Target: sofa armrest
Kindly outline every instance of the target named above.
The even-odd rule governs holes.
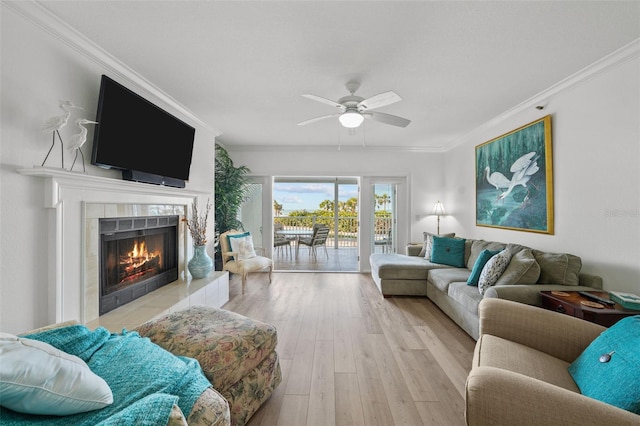
[[[408,256],[417,256],[419,255],[421,250],[422,250],[423,244],[408,244],[405,249]]]
[[[603,278],[600,276],[584,273],[579,273],[579,285],[584,286],[591,287],[598,290],[603,290]]]
[[[476,367],[471,370],[466,382],[466,406],[465,415],[468,425],[511,425],[524,424],[547,425],[583,425],[587,424],[632,425],[640,424],[640,416],[616,407],[587,397],[575,392],[512,372],[493,367]]]
[[[598,288],[583,286],[571,286],[555,284],[513,284],[509,285],[491,286],[485,292],[484,298],[497,298],[510,300],[526,304],[537,306],[542,306],[542,300],[541,291],[594,291]]]
[[[541,351],[567,362],[573,362],[596,337],[607,328],[571,316],[508,300],[485,298],[480,303],[478,307],[479,319],[479,335],[487,334],[513,341]]]

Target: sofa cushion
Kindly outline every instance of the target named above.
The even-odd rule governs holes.
[[[441,269],[434,269],[430,271],[428,279],[434,286],[447,295],[449,284],[453,282],[460,282],[466,285],[466,282],[470,274],[469,270],[465,268],[445,268]]]
[[[538,280],[539,284],[579,285],[579,274],[582,265],[580,257],[571,254],[555,253],[549,253],[534,249],[532,252],[536,260],[540,266],[540,276]]]
[[[477,258],[474,264],[469,277],[466,284],[473,286],[477,286],[481,272],[488,261],[495,255],[499,253],[499,250],[493,251],[484,249]]]
[[[640,350],[640,315],[625,318],[619,321],[596,338],[567,369],[580,389],[581,393],[587,396],[635,413],[640,415]]]
[[[511,257],[511,252],[504,250],[494,256],[487,262],[482,271],[478,283],[478,289],[480,294],[484,294],[486,289],[496,284],[496,283],[507,267]]]
[[[447,295],[463,306],[465,310],[477,315],[478,311],[478,305],[483,297],[474,286],[467,285],[466,282],[451,282],[448,287]]]
[[[474,355],[474,367],[493,367],[507,370],[549,383],[574,392],[580,392],[568,371],[569,363],[545,353],[518,343],[488,334],[483,334],[478,340]]]
[[[418,256],[423,258],[428,261],[432,260],[431,259],[432,246],[433,240],[433,236],[450,237],[455,237],[455,233],[441,234],[434,234],[427,232],[423,232],[424,244]]]
[[[431,256],[431,261],[434,263],[444,264],[456,267],[464,267],[465,265],[464,261],[465,253],[465,240],[460,238],[452,238],[433,236],[433,246]]]
[[[503,250],[506,246],[506,244],[498,242],[494,242],[482,240],[475,240],[471,246],[470,254],[466,262],[466,267],[471,270],[473,267],[478,257],[483,250],[499,251]]]
[[[507,267],[496,283],[495,285],[528,284],[537,284],[540,274],[540,266],[537,262],[530,248],[525,248],[522,250],[517,251],[512,256]],[[508,247],[509,253],[513,253]]]
[[[447,267],[431,263],[422,258],[413,256],[409,256],[393,253],[375,253],[370,255],[370,261],[372,272],[376,274],[381,279],[426,280],[428,271],[435,267]]]

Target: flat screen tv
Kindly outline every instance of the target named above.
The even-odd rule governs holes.
[[[92,164],[105,168],[122,170],[124,179],[177,187],[184,187],[189,177],[195,133],[194,128],[108,77],[102,75],[96,120],[98,123],[95,128],[92,155]]]

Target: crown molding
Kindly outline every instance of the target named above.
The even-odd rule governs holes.
[[[304,146],[298,145],[228,145],[217,142],[225,147],[228,152],[290,152],[294,150],[298,152],[380,152],[387,153],[391,152],[396,153],[441,153],[447,151],[442,147],[397,146],[375,145],[377,146],[364,145],[308,145]]]
[[[598,76],[622,65],[630,61],[640,57],[640,37],[622,47],[553,85],[476,128],[447,146],[446,151],[463,144],[470,139],[473,135],[489,129],[525,111],[534,108],[539,105],[545,106],[552,98],[560,93],[565,92]],[[544,111],[544,115],[549,114]]]
[[[112,73],[130,85],[157,98],[166,105],[177,111],[189,120],[201,127],[210,131],[216,136],[222,135],[221,131],[204,122],[185,106],[156,86],[91,40],[52,13],[37,1],[31,0],[27,1],[2,1],[2,5],[13,11],[25,19],[51,35],[80,54]]]

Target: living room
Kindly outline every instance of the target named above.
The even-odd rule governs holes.
[[[397,179],[405,184],[404,213],[399,219],[398,251],[407,243],[423,241],[423,231],[436,233],[436,217],[429,214],[438,199],[444,203],[447,214],[439,218],[440,233],[454,232],[461,237],[521,244],[549,252],[572,253],[582,258],[582,271],[602,277],[604,289],[640,294],[640,24],[640,2],[611,2],[586,8],[584,19],[591,26],[606,30],[612,44],[608,50],[513,102],[490,112],[486,119],[468,127],[446,144],[429,145],[430,134],[424,134],[424,146],[395,145],[395,139],[377,143],[373,133],[364,143],[360,132],[356,141],[336,132],[321,136],[325,143],[282,145],[233,143],[233,129],[219,127],[217,119],[203,119],[177,101],[170,87],[156,87],[141,69],[131,69],[130,59],[112,55],[34,2],[1,2],[2,31],[0,201],[0,331],[18,333],[66,319],[78,319],[84,289],[74,286],[85,265],[81,257],[84,232],[82,211],[87,203],[127,203],[185,205],[196,197],[202,205],[213,196],[214,141],[222,140],[236,164],[249,166],[254,177],[268,180],[274,176],[357,176],[363,185],[379,178]],[[298,331],[311,325],[321,342],[333,326],[337,336],[345,336],[341,324],[351,327],[351,339],[362,325],[353,321],[354,312],[371,322],[366,325],[393,336],[396,326],[415,329],[398,338],[394,354],[378,341],[360,343],[361,356],[357,369],[366,371],[377,360],[384,375],[366,377],[372,408],[364,414],[369,423],[429,418],[430,408],[433,423],[462,424],[464,381],[475,342],[425,298],[383,299],[374,289],[366,256],[361,251],[360,274],[279,274],[271,284],[262,276],[253,277],[246,295],[240,294],[240,281],[233,278],[229,308],[253,316],[289,314],[290,322],[276,321],[280,334],[282,366],[286,377],[297,377],[290,385],[280,387],[271,406],[280,408],[284,397],[287,414],[295,414],[301,397],[299,389],[313,387],[308,399],[309,423],[322,424],[324,377],[312,377],[310,365],[324,371],[326,359],[332,359],[337,368],[356,369],[354,365],[345,367],[349,354],[337,352],[333,360],[328,344],[318,342],[315,355],[310,349],[313,338]],[[61,171],[60,146],[53,150],[42,173],[40,167],[51,143],[51,133],[43,134],[40,127],[45,119],[59,112],[58,101],[68,99],[85,108],[78,115],[94,119],[102,73],[121,80],[196,128],[191,176],[184,191],[140,183],[122,183],[119,172],[90,165],[92,132],[83,147],[87,173]],[[551,116],[553,157],[553,234],[476,226],[475,147],[546,116]],[[408,377],[425,362],[440,363],[440,373],[451,379],[451,401],[436,409],[428,403],[417,404],[420,414],[402,405],[412,396],[393,390],[399,377]],[[422,353],[425,345],[439,360],[406,358],[404,363],[386,362],[387,357]],[[376,400],[385,385],[390,409],[376,419]],[[421,101],[426,111],[416,111],[408,128],[429,119],[430,98]],[[487,107],[481,103],[471,104],[460,94],[459,116]],[[336,389],[352,390],[354,375],[338,373]],[[409,390],[419,393],[430,387],[420,376]],[[527,83],[516,77],[504,83],[504,92]],[[308,118],[328,112],[320,108],[301,111],[299,116]],[[268,417],[279,413],[266,410],[253,424],[269,424]],[[282,292],[280,303],[266,304],[273,291]],[[330,97],[317,91],[313,78],[303,90]],[[74,157],[67,150],[64,161],[68,170]],[[578,56],[582,46],[559,53]],[[597,14],[598,7],[611,8],[605,18]],[[66,142],[73,132],[68,128],[60,132]],[[383,90],[398,90],[393,84],[384,82]],[[410,69],[396,69],[398,80]],[[414,348],[400,343],[414,338]],[[542,69],[556,66],[551,62],[543,62]],[[140,46],[139,55],[143,57],[148,46]],[[368,353],[370,343],[380,351]],[[276,141],[280,134],[264,136]],[[306,127],[316,138],[318,130]]]

